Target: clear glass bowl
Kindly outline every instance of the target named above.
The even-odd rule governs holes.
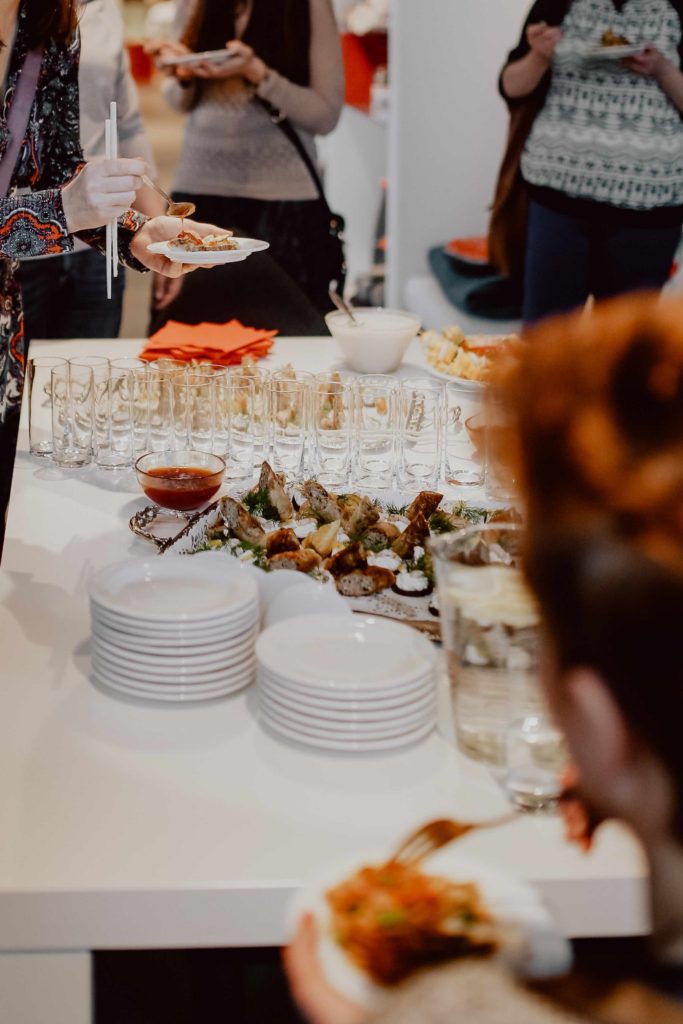
[[[210,501],[218,492],[223,481],[226,465],[221,457],[210,453],[188,450],[149,453],[142,456],[135,463],[137,478],[146,496],[161,507],[180,512],[197,510]]]

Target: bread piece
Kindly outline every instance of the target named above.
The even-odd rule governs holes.
[[[356,495],[350,495],[341,502],[341,520],[343,529],[351,539],[355,540],[361,536],[375,523],[380,519],[380,509],[366,497],[360,498]]]
[[[418,514],[401,535],[392,543],[392,550],[402,558],[407,559],[412,557],[416,546],[423,546],[429,535],[429,526],[427,521],[422,514]]]
[[[340,525],[340,520],[335,520],[334,522],[321,526],[317,530],[306,537],[303,542],[303,547],[313,549],[323,558],[328,557],[333,551]]]
[[[375,566],[364,569],[358,569],[340,576],[336,581],[336,586],[339,593],[348,597],[357,597],[370,596],[395,585],[396,575],[390,570]]]
[[[282,476],[275,473],[267,461],[263,461],[259,481],[258,488],[267,492],[270,503],[277,511],[281,521],[287,521],[293,517],[294,511],[292,503],[285,491],[283,486],[284,480]]]
[[[401,532],[394,523],[379,521],[363,534],[361,538],[361,542],[366,549],[375,552],[386,550],[399,537]]]
[[[301,550],[284,552],[274,555],[268,559],[268,567],[272,570],[290,570],[308,573],[319,567],[321,561],[320,557],[315,551],[300,549]]]
[[[337,501],[326,490],[323,486],[316,481],[308,481],[302,485],[302,491],[306,497],[312,513],[321,523],[329,523],[341,518],[341,510]]]
[[[340,551],[329,559],[326,567],[331,574],[336,577],[348,573],[357,569],[363,569],[367,568],[367,560],[365,552],[362,546],[359,542],[355,542]]]
[[[406,514],[407,518],[412,522],[420,513],[427,521],[439,506],[443,498],[442,494],[436,492],[422,491],[416,497],[407,509]]]
[[[282,528],[267,535],[266,551],[269,557],[286,552],[294,552],[300,550],[301,545],[293,530],[289,528]]]

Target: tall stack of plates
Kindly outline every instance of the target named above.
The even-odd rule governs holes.
[[[168,557],[151,561],[129,561],[109,566],[96,575],[89,586],[92,624],[92,679],[102,686],[127,696],[169,702],[210,700],[240,690],[255,679],[255,648],[259,617],[258,589],[251,577],[222,573],[220,564],[198,559]]]
[[[431,642],[406,626],[370,617],[325,615],[291,618],[265,629],[257,641],[259,713],[262,722],[282,736],[317,748],[341,751],[376,751],[404,746],[426,736],[434,728],[436,713],[434,658]]]

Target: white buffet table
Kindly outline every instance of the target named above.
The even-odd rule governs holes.
[[[285,909],[296,885],[327,862],[366,849],[387,849],[410,828],[435,815],[482,816],[501,809],[502,798],[485,770],[463,759],[439,733],[414,747],[388,755],[359,756],[319,754],[274,739],[260,729],[249,691],[203,707],[131,705],[100,693],[89,683],[87,579],[100,566],[125,557],[154,557],[153,549],[128,531],[128,518],[145,503],[132,474],[110,474],[93,468],[67,472],[28,456],[25,423],[17,459],[0,582],[0,628],[3,644],[0,689],[0,1019],[15,1024],[86,1024],[90,1019],[89,949],[278,945],[285,939]],[[629,836],[617,826],[605,827],[590,857],[564,843],[558,820],[526,817],[506,829],[465,838],[462,851],[508,869],[538,884],[559,923],[573,936],[633,935],[647,930],[642,857]],[[336,361],[330,339],[282,339],[267,362],[320,370]],[[137,355],[138,341],[34,343],[31,354],[94,352]]]

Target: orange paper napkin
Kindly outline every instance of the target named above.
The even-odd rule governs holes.
[[[229,365],[240,364],[246,356],[256,360],[266,356],[272,347],[276,331],[261,330],[245,326],[235,319],[224,324],[206,323],[190,325],[170,320],[149,339],[140,356],[143,360],[150,361],[165,357],[188,362],[201,361]]]

